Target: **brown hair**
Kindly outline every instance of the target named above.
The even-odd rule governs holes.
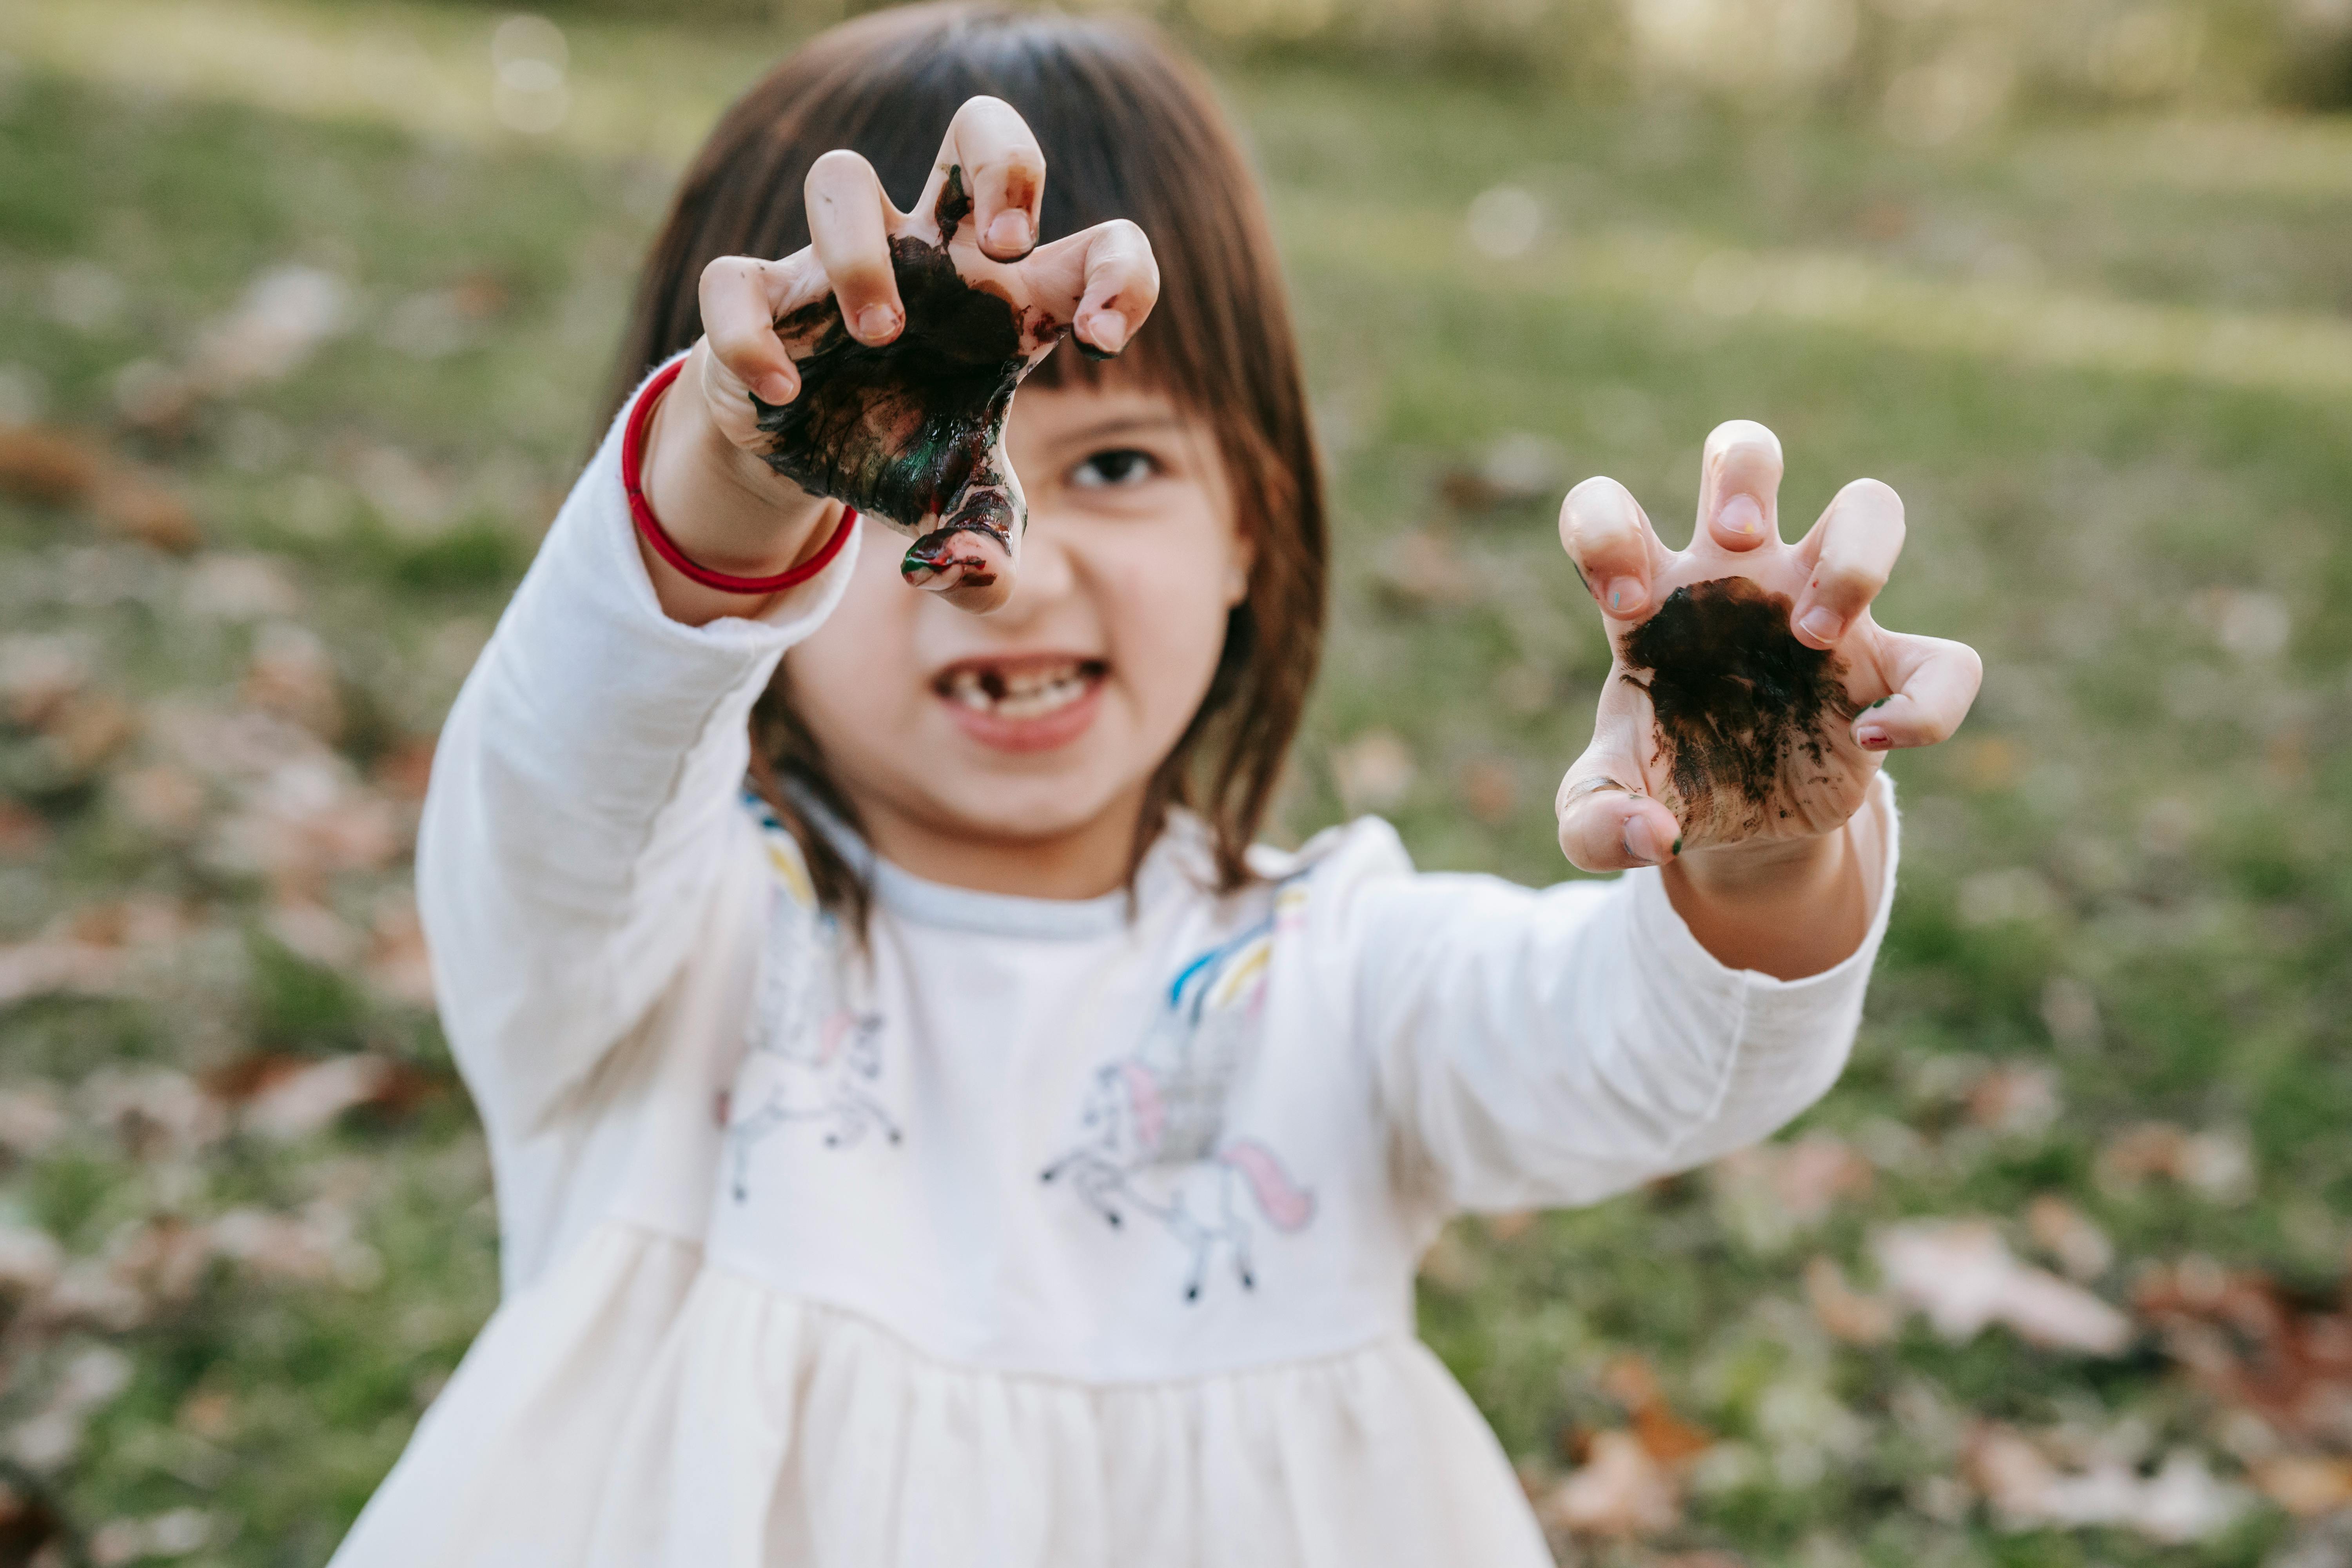
[[[1248,163],[1203,77],[1140,22],[950,4],[884,11],[830,28],[783,60],[729,109],[699,153],[649,254],[619,358],[609,411],[653,364],[691,345],[701,333],[697,288],[703,267],[721,255],[786,256],[809,244],[802,185],[815,157],[843,146],[867,157],[894,200],[912,201],[923,185],[950,117],[966,98],[985,92],[1011,102],[1036,134],[1048,166],[1040,238],[1050,240],[1117,216],[1135,220],[1152,240],[1163,289],[1155,312],[1116,367],[1097,367],[1063,349],[1034,373],[1044,385],[1117,373],[1164,388],[1214,427],[1254,560],[1246,597],[1230,612],[1220,661],[1198,711],[1152,779],[1133,852],[1139,861],[1175,805],[1197,810],[1211,828],[1219,883],[1227,891],[1250,879],[1244,856],[1266,810],[1320,655],[1328,547],[1323,497],[1288,310],[1267,221]],[[854,826],[856,816],[828,774],[814,739],[789,707],[780,676],[753,714],[753,774],[805,850],[821,898],[863,919],[866,889],[780,786],[787,781]]]

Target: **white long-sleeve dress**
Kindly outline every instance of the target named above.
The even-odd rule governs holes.
[[[1824,1092],[1844,1062],[1893,891],[1892,792],[1874,790],[1885,857],[1868,940],[1842,964],[1793,984],[1725,968],[1696,944],[1651,871],[1532,891],[1484,876],[1415,874],[1391,829],[1369,818],[1262,861],[1265,882],[1228,898],[1205,892],[1200,826],[1181,819],[1146,859],[1133,897],[1051,902],[947,888],[878,863],[867,958],[814,904],[799,856],[743,793],[747,710],[784,650],[823,621],[854,566],[854,549],[760,619],[682,626],[661,613],[637,554],[611,438],[579,482],[451,713],[436,759],[418,876],[445,1026],[488,1132],[501,1221],[504,1300],[335,1556],[335,1568],[793,1568],[1535,1567],[1549,1559],[1503,1453],[1468,1400],[1413,1334],[1412,1280],[1423,1248],[1453,1211],[1589,1203],[1758,1140]]]

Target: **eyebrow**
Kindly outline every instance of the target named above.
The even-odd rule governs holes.
[[[1061,434],[1056,439],[1060,442],[1074,444],[1096,440],[1110,436],[1152,430],[1182,428],[1188,422],[1172,414],[1118,416]]]

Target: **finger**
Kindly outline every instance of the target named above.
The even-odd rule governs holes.
[[[1570,490],[1562,504],[1559,526],[1562,543],[1581,582],[1611,618],[1636,618],[1652,608],[1652,584],[1666,555],[1643,511],[1625,487],[1612,479],[1590,478]]]
[[[1040,302],[1052,310],[1069,300],[1068,316],[1080,349],[1091,357],[1107,358],[1121,352],[1156,304],[1160,286],[1160,271],[1149,238],[1138,226],[1126,220],[1111,220],[1040,248],[1029,262],[1028,273],[1038,288]]]
[[[1955,641],[1881,632],[1887,644],[1894,692],[1864,710],[1853,721],[1854,742],[1865,750],[1880,752],[1936,744],[1952,735],[1973,703],[1981,681],[1981,659],[1971,647]]]
[[[1906,532],[1903,504],[1895,490],[1880,481],[1865,479],[1847,484],[1797,547],[1797,557],[1809,570],[1808,583],[1791,610],[1791,629],[1800,641],[1818,649],[1832,647],[1884,588],[1902,547]]]
[[[935,165],[934,184],[946,185],[949,171],[960,169],[961,187],[969,200],[978,244],[984,255],[1002,261],[1020,260],[1036,246],[1046,161],[1033,132],[1016,110],[1003,100],[982,95],[965,100],[951,121]],[[941,241],[951,238],[951,225],[942,219]]]
[[[789,403],[798,393],[801,379],[775,330],[774,279],[771,264],[749,258],[730,257],[715,259],[705,268],[698,285],[698,301],[705,333],[715,364],[772,405]]]
[[[874,346],[892,341],[904,325],[904,308],[895,283],[888,246],[888,229],[897,217],[870,163],[853,151],[836,150],[822,154],[810,168],[803,188],[813,249],[831,283],[847,329],[860,342]]]
[[[1682,834],[1673,814],[1661,803],[1627,786],[1615,772],[1599,771],[1596,760],[1587,756],[1564,780],[1557,803],[1559,844],[1570,863],[1586,871],[1604,871],[1662,864],[1679,852]]]
[[[1698,525],[1700,536],[1727,550],[1743,552],[1777,538],[1777,492],[1783,468],[1780,445],[1772,431],[1752,420],[1731,420],[1711,431],[1705,446]]]

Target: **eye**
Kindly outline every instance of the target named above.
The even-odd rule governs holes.
[[[1150,453],[1136,448],[1109,448],[1091,454],[1077,465],[1072,473],[1072,483],[1078,488],[1107,488],[1136,485],[1161,472],[1161,465]]]

